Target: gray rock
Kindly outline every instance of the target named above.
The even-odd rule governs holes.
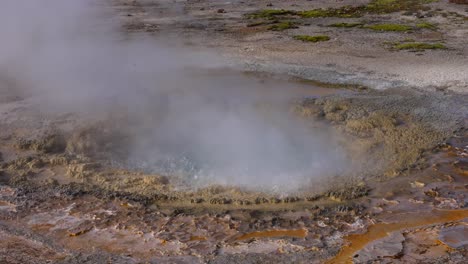
[[[390,236],[374,241],[370,243],[363,249],[357,253],[354,259],[354,263],[366,263],[370,261],[385,257],[396,257],[401,253],[403,249],[403,245],[402,243],[405,239],[403,235],[398,232],[393,232]]]
[[[466,245],[468,245],[468,226],[464,225],[459,225],[457,226],[456,226],[444,228],[440,231],[439,236],[439,240],[445,244],[452,248],[460,248]]]

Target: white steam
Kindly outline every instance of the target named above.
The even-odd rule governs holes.
[[[297,188],[309,180],[315,180],[342,173],[347,164],[347,159],[331,130],[323,127],[315,127],[291,116],[285,108],[286,102],[294,96],[286,89],[278,90],[274,82],[262,83],[255,79],[213,68],[223,66],[222,60],[213,54],[192,51],[169,41],[159,41],[154,37],[124,34],[115,16],[95,1],[75,0],[3,0],[0,9],[0,33],[2,40],[0,51],[0,78],[14,80],[16,90],[41,96],[48,111],[83,111],[91,115],[104,112],[122,112],[132,119],[133,140],[129,150],[129,163],[160,173],[186,175],[202,183],[218,183],[252,187],[277,188],[284,190]],[[0,88],[5,90],[5,84],[0,82]]]

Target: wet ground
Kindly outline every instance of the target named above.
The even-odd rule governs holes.
[[[457,69],[447,82],[436,83],[432,88],[426,83],[418,89],[406,87],[399,80],[414,83],[428,72],[406,81],[401,75],[387,79],[370,75],[358,80],[354,78],[337,78],[333,84],[328,78],[312,81],[290,76],[291,72],[282,70],[282,74],[239,72],[237,63],[234,69],[202,70],[193,76],[215,76],[220,84],[243,80],[241,88],[250,89],[247,103],[260,102],[257,109],[260,113],[283,112],[311,126],[343,139],[339,144],[351,157],[350,170],[334,178],[305,183],[295,192],[262,191],[237,185],[201,185],[193,189],[193,179],[151,171],[124,161],[127,153],[123,150],[130,135],[128,120],[118,115],[88,116],[78,113],[43,112],[34,97],[16,93],[9,82],[1,82],[0,99],[0,263],[13,263],[288,263],[465,263],[468,246],[467,204],[468,172],[468,137],[466,118],[468,99],[465,93],[455,93],[466,89]],[[190,34],[203,32],[216,35],[211,38],[213,48],[232,51],[240,47],[245,51],[232,52],[242,58],[243,53],[277,39],[283,41],[282,32],[246,27],[243,14],[266,8],[301,9],[312,8],[306,0],[286,4],[281,1],[223,4],[211,1],[158,1],[113,1],[127,25],[126,31],[147,34],[183,34],[196,50],[204,42]],[[448,51],[426,51],[417,57],[431,65],[431,60],[466,52],[456,34],[463,34],[465,23],[458,29],[447,26],[453,39],[447,39]],[[460,19],[461,8],[444,3],[434,3],[431,10],[448,14],[448,18],[434,13],[431,19]],[[275,59],[270,46],[258,53],[261,62],[274,73],[279,69],[263,61]],[[459,58],[452,63],[442,63],[438,70],[456,69],[465,62]],[[302,47],[303,42],[294,45],[276,46],[278,54]],[[370,15],[375,21],[399,19],[393,14]],[[342,4],[312,0],[314,7],[336,7]],[[380,91],[374,89],[380,81],[392,89]],[[368,35],[373,40],[394,35]],[[262,105],[262,97],[268,93],[267,105]],[[409,34],[430,34],[423,29]],[[398,52],[398,58],[414,56]],[[323,54],[341,54],[340,49]],[[382,63],[395,67],[395,61]],[[357,57],[368,53],[361,49]],[[366,1],[355,1],[357,7]],[[335,65],[337,73],[342,65]],[[187,90],[180,90],[174,98]],[[317,49],[328,49],[325,44]]]
[[[309,263],[312,258],[317,263],[365,262],[376,260],[391,263],[411,263],[448,260],[461,264],[466,252],[465,220],[468,215],[466,209],[466,166],[468,155],[466,130],[460,129],[446,143],[437,145],[418,159],[417,165],[405,169],[392,163],[389,168],[394,174],[369,178],[341,179],[346,185],[335,184],[318,189],[307,189],[286,195],[251,191],[233,186],[207,186],[195,190],[182,187],[188,182],[177,177],[157,175],[113,166],[106,156],[99,156],[92,152],[77,154],[77,140],[85,145],[97,143],[85,141],[98,137],[76,137],[90,132],[58,130],[53,134],[48,128],[51,122],[58,127],[70,127],[79,117],[47,117],[47,122],[33,124],[37,114],[23,100],[3,104],[3,109],[2,152],[0,203],[3,243],[2,261],[9,263],[40,263],[46,260],[61,263],[68,263],[72,261],[93,263],[108,260],[117,263],[136,263],[148,261],[156,263],[205,263],[250,263],[258,261],[269,261]],[[318,88],[318,94],[296,106],[302,111],[293,110],[311,122],[321,122],[339,133],[348,133],[338,121],[329,121],[326,114],[315,116],[317,112],[315,100],[330,100],[343,97],[364,96],[362,91],[324,92]],[[366,135],[363,139],[349,133],[353,140],[374,139]],[[28,129],[30,125],[38,126],[34,132]]]
[[[460,92],[466,91],[467,79],[463,69],[467,62],[467,50],[464,44],[467,31],[466,19],[467,15],[466,5],[459,5],[441,1],[400,0],[390,1],[369,0],[349,1],[309,1],[305,0],[289,1],[232,1],[228,2],[210,1],[159,1],[155,3],[151,1],[114,1],[129,32],[144,32],[167,39],[185,34],[183,42],[196,47],[202,46],[217,49],[235,62],[253,70],[288,74],[325,82],[355,84],[379,88],[406,86],[427,90],[454,90]],[[407,43],[444,44],[447,49],[394,49],[395,45]],[[312,43],[300,41],[293,38],[302,35],[316,36],[321,35],[330,37],[328,41]],[[315,11],[302,16],[286,15],[268,15],[269,10],[304,11]],[[384,30],[371,30],[369,26],[382,24],[408,26],[400,31]],[[325,14],[316,11],[325,10],[340,10],[340,14]],[[251,16],[257,12],[267,11],[263,15]],[[364,11],[356,11],[356,7],[364,7]]]

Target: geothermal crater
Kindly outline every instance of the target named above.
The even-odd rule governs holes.
[[[128,0],[104,1],[5,1],[0,9],[0,32],[3,42],[0,52],[0,263],[420,263],[463,263],[467,255],[467,212],[468,160],[466,50],[467,15],[461,1],[392,0],[328,1],[179,1]]]

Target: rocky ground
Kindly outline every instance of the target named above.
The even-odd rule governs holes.
[[[368,1],[364,0],[342,1],[273,1],[158,1],[155,5],[154,1],[115,1],[128,30],[151,32],[157,35],[161,33],[167,38],[172,34],[179,36],[183,31],[187,43],[195,43],[222,50],[223,54],[237,58],[253,70],[286,73],[324,82],[362,84],[375,88],[384,88],[400,86],[411,86],[432,90],[455,90],[459,92],[466,91],[467,79],[464,69],[467,63],[466,37],[468,30],[466,23],[467,15],[466,5],[451,4],[446,1],[403,0],[393,1]],[[294,39],[301,35],[329,37],[327,41],[310,42]]]
[[[278,75],[301,77],[288,81],[334,91],[299,100],[290,105],[291,112],[309,122],[324,124],[345,138],[344,146],[351,154],[360,174],[334,179],[319,191],[309,188],[287,195],[252,191],[230,186],[209,186],[197,189],[188,188],[186,180],[170,175],[157,175],[123,166],[119,161],[128,136],[122,128],[123,121],[106,117],[89,118],[75,113],[46,113],[38,111],[35,99],[16,93],[11,83],[1,81],[0,101],[0,263],[257,263],[261,262],[290,263],[463,263],[467,256],[468,238],[467,229],[468,143],[467,118],[468,108],[466,64],[467,6],[441,1],[398,0],[392,1],[201,1],[119,1],[110,1],[122,20],[124,31],[133,34],[148,34],[160,39],[180,37],[195,50],[209,48],[219,51],[231,60],[234,68],[266,73],[260,77],[270,81]]]

